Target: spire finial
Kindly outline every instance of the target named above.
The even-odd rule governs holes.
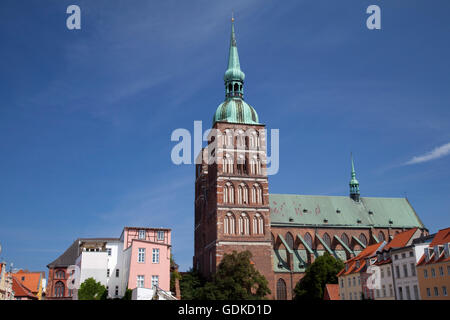
[[[234,10],[232,10],[232,14],[231,21],[233,23],[235,19],[234,18]]]
[[[228,62],[228,66],[224,76],[225,88],[227,98],[243,98],[243,86],[245,75],[240,68],[239,56],[238,53],[234,25],[234,11],[232,11],[231,26],[231,35],[229,53]]]
[[[356,178],[356,173],[354,167],[354,165],[353,156],[351,152],[351,179],[349,184],[350,188],[350,196],[353,200],[358,201],[359,201],[360,192],[359,189],[359,183],[357,179]]]

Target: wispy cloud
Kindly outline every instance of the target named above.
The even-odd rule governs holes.
[[[409,165],[414,164],[426,162],[440,158],[450,154],[450,142],[439,147],[437,147],[431,151],[423,155],[417,156],[415,156],[410,160],[405,163],[405,165]]]

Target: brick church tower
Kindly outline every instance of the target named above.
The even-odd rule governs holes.
[[[225,100],[216,110],[208,145],[198,156],[196,164],[195,203],[195,252],[193,264],[195,268],[208,278],[215,273],[224,253],[249,250],[252,254],[252,262],[269,282],[269,288],[273,288],[272,247],[268,181],[266,170],[266,152],[265,125],[260,123],[256,111],[244,101],[244,82],[245,74],[241,71],[236,43],[234,28],[234,18],[232,24],[228,66],[224,76],[225,90]]]

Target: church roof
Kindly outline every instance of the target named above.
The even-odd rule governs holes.
[[[423,228],[425,227],[406,198],[385,198],[361,197],[359,202],[353,200],[347,196],[324,196],[302,195],[278,194],[269,194],[269,201],[272,225],[290,225],[352,227],[373,227],[412,228],[416,227]]]

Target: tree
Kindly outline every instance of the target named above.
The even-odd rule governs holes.
[[[251,261],[252,254],[248,251],[239,252],[233,251],[233,254],[224,254],[221,262],[218,267],[217,273],[213,277],[213,281],[205,284],[197,295],[203,299],[212,300],[229,300],[233,299],[240,300],[256,300],[263,299],[271,292],[269,288],[267,279],[257,271]]]
[[[294,300],[317,299],[323,299],[324,290],[326,283],[334,284],[338,283],[337,273],[344,268],[344,263],[340,260],[334,258],[328,253],[323,254],[325,255],[319,257],[307,268],[304,276],[297,284],[294,290],[295,297]]]
[[[103,300],[107,298],[107,294],[106,287],[104,286],[99,282],[95,281],[95,279],[91,277],[87,279],[80,285],[79,291],[78,289],[78,299],[81,300]]]
[[[132,300],[132,290],[128,288],[127,288],[123,297],[122,296],[122,300]]]
[[[188,272],[183,273],[180,278],[180,284],[181,300],[199,300],[200,289],[204,286],[206,282],[204,278],[195,270],[191,268]]]
[[[176,282],[177,278],[179,281],[181,278],[181,276],[178,270],[178,267],[180,267],[176,264],[172,254],[171,253],[170,260],[170,290],[171,292],[175,292],[176,290]]]

